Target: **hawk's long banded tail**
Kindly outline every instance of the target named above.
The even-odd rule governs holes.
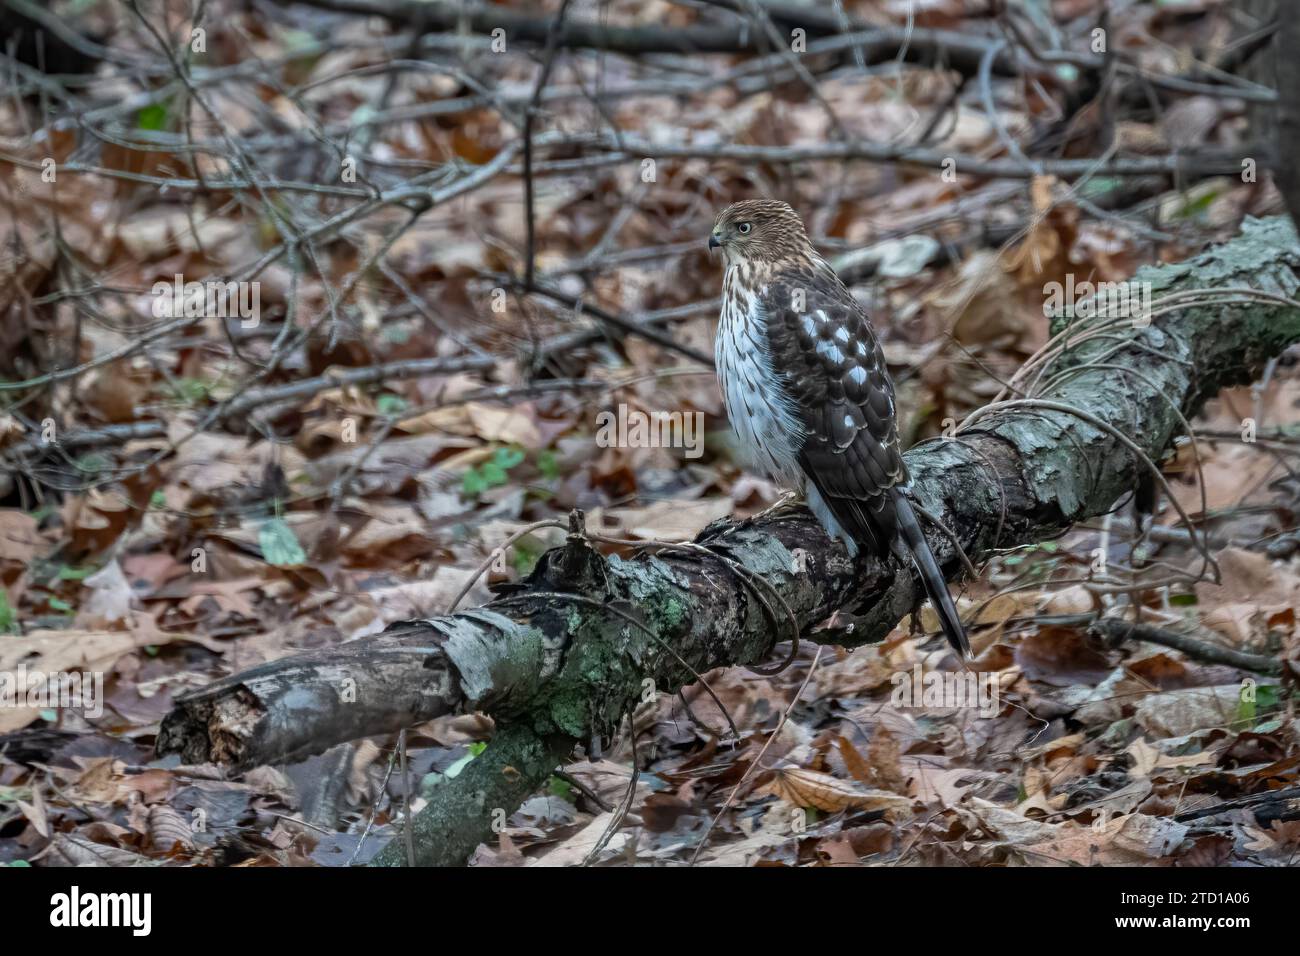
[[[937,614],[943,631],[949,643],[963,660],[971,657],[970,645],[944,577],[920,527],[913,509],[905,493],[896,486],[890,491],[899,533],[894,543],[902,550],[898,557],[910,557],[919,573],[922,584]]]

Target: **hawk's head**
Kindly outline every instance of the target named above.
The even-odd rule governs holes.
[[[813,250],[798,214],[785,202],[770,200],[746,200],[729,205],[717,217],[708,244],[710,249],[721,248],[729,265],[745,262],[768,263],[809,258]]]

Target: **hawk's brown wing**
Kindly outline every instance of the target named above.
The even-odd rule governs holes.
[[[961,657],[970,657],[969,644],[944,576],[921,529],[905,489],[909,480],[899,445],[893,387],[878,340],[866,316],[846,288],[834,276],[817,272],[790,271],[768,284],[759,304],[765,315],[773,365],[805,427],[799,462],[838,522],[862,545],[881,555],[891,553],[913,561],[948,640]]]
[[[807,432],[799,459],[805,471],[841,524],[862,544],[879,554],[888,550],[895,540],[897,525],[892,489],[909,481],[899,446],[893,387],[879,343],[867,317],[846,288],[833,277],[810,271],[786,273],[769,284],[759,302],[766,316],[773,365],[785,383]]]

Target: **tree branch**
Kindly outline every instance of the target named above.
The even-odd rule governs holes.
[[[180,752],[188,761],[213,760],[240,768],[298,758],[355,737],[386,732],[447,712],[487,711],[502,729],[524,727],[550,741],[610,733],[647,688],[668,694],[715,667],[760,662],[791,635],[791,616],[805,638],[854,646],[882,639],[924,597],[910,572],[889,559],[866,555],[856,563],[800,508],[756,522],[717,521],[698,537],[699,547],[607,560],[592,548],[576,518],[565,546],[546,553],[529,579],[483,608],[396,626],[376,637],[271,663],[180,698],[157,738],[159,753]],[[1188,417],[1222,387],[1248,382],[1266,361],[1300,339],[1300,309],[1286,302],[1300,286],[1300,249],[1288,220],[1247,221],[1240,237],[1186,262],[1141,270],[1134,282],[1150,282],[1153,298],[1193,290],[1253,287],[1273,297],[1270,301],[1183,299],[1178,309],[1157,309],[1149,325],[1114,319],[1070,325],[1073,342],[1055,359],[1032,403],[985,408],[958,437],[915,446],[906,456],[917,500],[943,523],[972,557],[1060,535],[1080,520],[1107,512],[1166,451]],[[443,813],[448,800],[462,807],[475,783],[452,781],[417,823],[423,843],[481,836],[483,826]],[[949,575],[961,568],[954,544],[932,528],[929,543]],[[835,630],[810,631],[838,610],[852,622]]]
[[[568,18],[556,35],[556,44],[564,49],[592,49],[631,55],[721,53],[725,54],[768,53],[771,45],[749,23],[739,22],[673,27],[650,25],[620,26]],[[546,45],[554,16],[526,14],[486,4],[456,4],[415,0],[293,0],[300,4],[334,12],[379,17],[401,26],[490,36],[495,29],[504,30],[507,44]],[[955,31],[921,28],[883,27],[865,30],[852,41],[868,65],[895,59],[903,49],[907,62],[940,63],[973,75],[990,42],[985,38]],[[773,15],[785,29],[804,28],[808,38],[842,35],[843,29],[824,14],[810,7],[802,16],[794,7],[773,8]],[[993,67],[1000,75],[1015,75],[1018,71],[1015,56],[1003,53]]]

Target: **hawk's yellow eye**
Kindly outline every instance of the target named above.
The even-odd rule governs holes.
[[[747,234],[751,231],[752,227],[751,223],[747,222],[740,222],[737,227],[737,231],[742,234]]]

